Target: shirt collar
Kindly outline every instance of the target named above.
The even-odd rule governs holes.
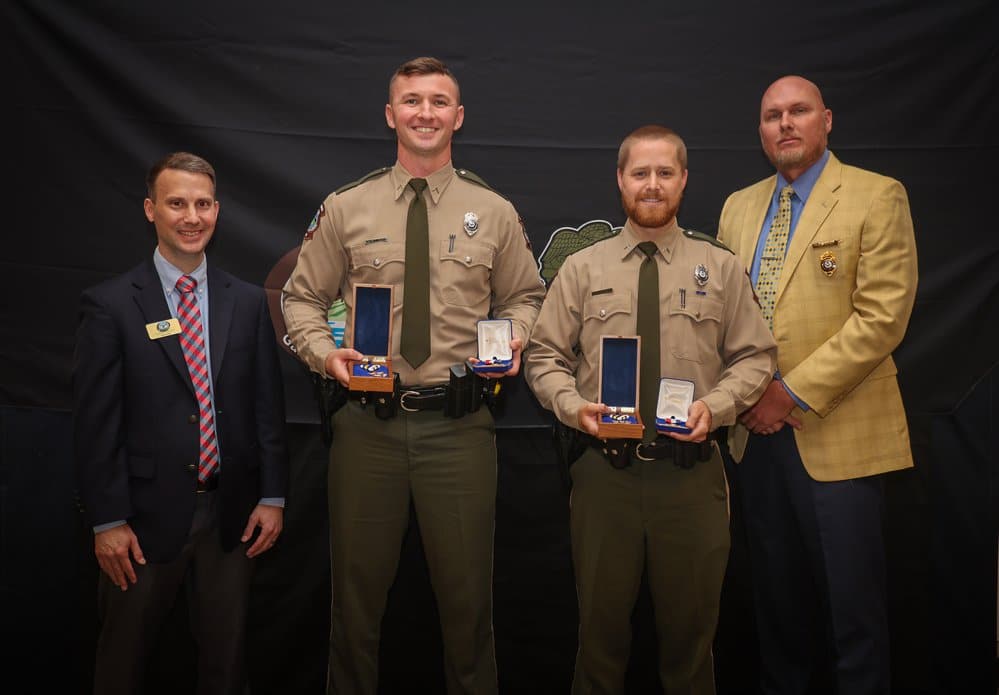
[[[425,177],[428,183],[428,190],[434,204],[438,203],[441,196],[455,175],[453,164],[449,160],[443,167]],[[401,163],[397,161],[391,171],[394,195],[396,201],[402,196],[412,178],[417,178],[410,174]]]
[[[830,156],[830,151],[826,148],[818,160],[802,173],[791,185],[795,194],[802,203],[806,202],[825,166]],[[777,178],[775,195],[779,195],[779,192],[789,183],[783,175],[778,172]]]
[[[176,291],[176,283],[182,275],[189,275],[195,279],[199,291],[207,287],[207,258],[203,257],[202,262],[191,273],[186,273],[177,268],[164,258],[157,245],[153,255],[153,262],[166,294]]]
[[[681,230],[675,218],[663,233],[653,240],[659,251],[668,263],[671,257]],[[621,259],[636,249],[641,241],[637,235],[629,218],[625,225],[619,237],[621,241]]]

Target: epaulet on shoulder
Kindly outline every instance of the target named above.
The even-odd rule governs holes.
[[[480,177],[467,169],[456,169],[455,172],[460,178],[477,184],[490,190],[494,190]]]
[[[466,181],[474,183],[487,189],[501,197],[506,198],[504,196],[493,188],[484,180],[481,177],[467,169],[456,169],[455,172],[458,177]]]
[[[339,194],[377,177],[384,175],[392,169],[389,165],[375,170],[354,181],[347,184],[337,189],[334,193]]]
[[[693,230],[684,230],[684,235],[688,238],[706,242],[711,244],[730,253],[733,253],[726,245],[719,241],[715,237]]]

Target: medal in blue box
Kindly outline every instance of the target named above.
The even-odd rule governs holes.
[[[605,335],[601,337],[599,384],[599,402],[609,406],[612,411],[602,414],[598,419],[598,437],[605,439],[642,439],[644,426],[638,411],[640,336],[615,336]]]
[[[660,386],[657,404],[656,421],[656,428],[658,432],[663,433],[672,432],[689,434],[692,430],[686,426],[689,409],[693,401],[694,393],[694,382],[685,379],[665,378],[660,379]]]
[[[473,372],[480,373],[507,372],[512,366],[513,362],[513,354],[510,344],[513,338],[512,323],[510,319],[491,319],[477,321],[477,361],[472,364]]]
[[[350,371],[349,390],[357,391],[393,392],[393,377],[390,360],[392,324],[393,285],[356,284],[354,288],[352,318],[351,322],[353,347],[364,355],[364,360],[351,362]]]

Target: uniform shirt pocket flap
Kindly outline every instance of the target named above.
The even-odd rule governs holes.
[[[615,314],[630,313],[632,309],[631,292],[626,293],[598,295],[590,298],[584,307],[583,321],[594,320],[605,321]]]
[[[451,239],[441,241],[440,248],[440,260],[457,262],[468,268],[479,266],[492,270],[494,254],[492,247],[486,244],[469,240],[464,240],[458,243]]]
[[[723,305],[721,301],[710,297],[694,295],[678,291],[673,293],[669,306],[669,315],[684,315],[695,321],[713,320],[720,323],[723,315]]]
[[[355,247],[350,250],[352,269],[371,268],[378,269],[391,262],[404,262],[405,256],[405,245],[400,243],[381,243],[368,246]]]

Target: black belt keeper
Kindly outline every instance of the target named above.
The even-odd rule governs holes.
[[[631,460],[637,440],[623,439],[612,439],[606,441],[602,448],[602,451],[613,468],[620,469],[626,468],[631,464]]]
[[[399,404],[400,381],[397,372],[393,380],[393,392],[385,392],[349,391],[349,397],[359,402],[362,408],[366,409],[369,404],[373,406],[376,417],[383,420],[391,419],[397,415]]]

